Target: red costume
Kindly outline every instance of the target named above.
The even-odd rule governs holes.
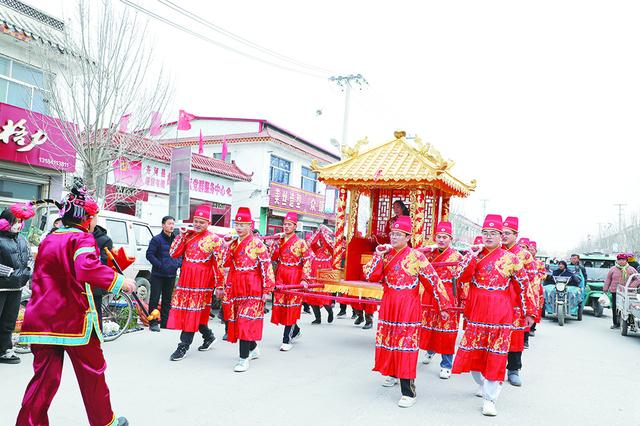
[[[223,301],[224,317],[228,325],[228,341],[234,343],[239,340],[256,341],[262,340],[264,311],[265,302],[262,297],[271,293],[274,287],[274,275],[267,247],[260,238],[249,235],[244,238],[233,241],[226,252],[223,266],[230,268],[224,288],[224,296]],[[236,223],[251,223],[251,214],[247,208],[239,208],[236,218]]]
[[[334,236],[329,228],[323,225],[321,225],[311,238],[309,245],[311,252],[310,276],[313,278],[318,278],[318,271],[324,269],[332,269],[332,260],[335,240]],[[321,306],[331,304],[327,300],[319,299],[312,296],[305,296],[304,301],[306,303],[313,306]]]
[[[100,345],[103,339],[99,324],[91,287],[95,286],[115,294],[119,293],[124,283],[124,277],[101,263],[99,251],[93,235],[78,225],[78,227],[63,227],[48,235],[40,244],[32,278],[32,296],[27,306],[19,342],[32,345],[34,375],[27,387],[16,425],[49,425],[47,411],[60,384],[65,352],[73,365],[85,406],[90,425],[111,425],[116,421],[110,402],[109,391],[105,379],[106,364]],[[66,216],[79,219],[86,215],[97,215],[97,206],[83,190],[74,187],[60,212]]]
[[[465,282],[471,282],[465,308],[466,328],[454,361],[453,373],[478,371],[487,381],[504,381],[507,359],[515,315],[514,306],[518,306],[522,315],[531,315],[535,307],[535,301],[526,290],[528,278],[519,258],[498,246],[491,251],[484,247],[477,257],[469,254],[463,259],[462,272],[459,279]],[[488,215],[483,229],[502,230],[502,221],[498,215]]]
[[[460,316],[456,313],[451,315],[445,321],[441,316],[432,289],[427,286],[422,295],[422,325],[420,333],[420,349],[443,354],[454,354]],[[453,293],[453,278],[458,275],[459,266],[434,266],[435,269],[447,292],[449,300],[462,303],[466,297],[466,289],[459,280],[456,285],[456,298]],[[442,251],[436,250],[428,254],[427,258],[430,263],[441,262],[461,262],[462,256],[455,250],[449,247]],[[451,225],[448,221],[437,226],[437,233],[443,232],[451,236]]]
[[[311,273],[311,258],[309,249],[305,240],[299,238],[295,234],[280,239],[273,245],[272,260],[278,262],[275,273],[275,277],[276,285],[299,285],[302,280],[309,281]],[[295,325],[300,316],[302,303],[302,296],[285,294],[277,292],[274,295],[274,299],[271,317],[271,323],[288,326]],[[297,222],[297,214],[288,213],[285,221]]]
[[[450,300],[447,292],[434,269],[422,253],[408,246],[398,252],[394,249],[383,255],[376,253],[373,257],[363,268],[367,281],[381,282],[384,288],[384,292],[380,308],[376,338],[375,365],[372,371],[379,371],[382,375],[405,379],[415,379],[419,349],[418,344],[419,332],[421,324],[420,284],[425,291],[432,291],[437,310],[447,310],[450,306]],[[405,232],[411,232],[411,224],[407,217],[409,224]],[[399,220],[394,224],[403,227],[403,223]]]
[[[186,332],[194,332],[199,330],[199,326],[208,324],[213,292],[215,287],[222,284],[223,280],[220,268],[223,246],[223,239],[216,235],[206,230],[200,233],[189,232],[176,237],[170,249],[170,255],[175,258],[183,257],[180,276],[172,297],[170,314],[167,324],[167,328],[182,330]]]

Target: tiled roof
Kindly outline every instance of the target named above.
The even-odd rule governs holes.
[[[0,32],[16,33],[18,34],[10,34],[25,41],[32,39],[38,40],[44,44],[52,45],[62,51],[66,50],[65,44],[64,27],[63,22],[44,13],[22,2],[13,0],[0,0]]]
[[[319,173],[318,179],[333,186],[348,185],[389,186],[389,185],[418,184],[423,181],[455,196],[467,197],[475,188],[475,180],[467,184],[452,175],[449,170],[453,165],[437,156],[431,155],[428,147],[421,145],[412,146],[403,136],[399,138],[354,155],[339,162],[323,166],[312,165],[315,171]]]
[[[194,153],[192,155],[192,168],[198,170],[241,181],[251,181],[253,173],[249,174],[243,171],[236,165],[235,161],[227,162]],[[128,144],[127,148],[132,154],[141,155],[146,158],[150,158],[165,162],[170,163],[172,151],[171,147],[143,138],[139,138],[136,144]]]

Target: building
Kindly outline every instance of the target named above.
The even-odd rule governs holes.
[[[335,189],[318,182],[316,173],[311,170],[311,162],[315,160],[320,165],[337,162],[340,156],[266,120],[256,119],[197,117],[191,121],[191,129],[187,131],[176,131],[176,123],[166,124],[162,144],[172,147],[191,146],[194,153],[200,150],[200,131],[203,136],[202,148],[204,157],[222,158],[223,147],[227,147],[226,161],[235,162],[240,169],[253,172],[252,181],[237,181],[234,192],[232,214],[241,206],[250,206],[257,227],[263,235],[281,231],[285,214],[289,211],[297,212],[299,216],[298,231],[305,233],[313,232],[320,224],[334,225],[335,221],[334,209],[336,194]]]
[[[56,76],[46,75],[42,61],[41,48],[51,49],[62,56],[65,26],[62,21],[19,1],[0,0],[0,209],[17,201],[25,201],[40,198],[60,199],[63,189],[63,172],[75,172],[76,162],[75,151],[63,136],[55,119],[49,116],[46,80]]]
[[[129,156],[117,159],[114,164],[114,171],[108,178],[106,204],[108,209],[137,216],[152,224],[161,224],[161,218],[169,213],[170,165],[172,153],[171,148],[145,138],[139,138],[138,142],[130,145]],[[212,207],[212,225],[227,227],[231,226],[231,213],[233,197],[238,183],[251,182],[251,174],[245,173],[233,162],[226,162],[194,153],[192,153],[192,166],[189,179],[190,199],[190,221],[197,206],[208,202]],[[122,137],[137,137],[135,136],[118,134]]]

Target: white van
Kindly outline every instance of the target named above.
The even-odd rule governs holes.
[[[138,217],[112,211],[102,210],[98,217],[98,224],[107,230],[108,236],[112,239],[114,248],[123,247],[129,256],[135,256],[136,261],[125,270],[125,275],[136,280],[138,296],[147,303],[150,295],[150,284],[149,279],[151,272],[151,265],[146,258],[146,252],[150,241],[153,235],[148,223]],[[36,207],[37,215],[31,223],[32,227],[36,226],[45,235],[52,229],[53,223],[58,217],[58,209],[50,204]]]

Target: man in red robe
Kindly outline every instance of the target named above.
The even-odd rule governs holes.
[[[535,318],[537,312],[538,298],[537,296],[539,292],[534,288],[538,272],[536,264],[532,255],[526,250],[522,249],[516,243],[518,235],[519,225],[519,221],[517,217],[507,217],[503,224],[503,231],[502,238],[503,248],[512,253],[518,257],[528,278],[524,284],[523,292],[533,298],[535,310],[530,311],[531,316]],[[508,373],[507,375],[509,383],[514,386],[521,386],[522,382],[519,373],[522,367],[522,353],[524,349],[525,336],[528,326],[518,304],[515,308],[515,318],[508,357],[507,369]],[[515,292],[515,285],[511,290]]]
[[[312,236],[309,244],[311,252],[311,276],[315,279],[317,279],[319,271],[325,269],[332,269],[332,258],[334,249],[335,239],[334,235],[328,227],[324,225],[320,225],[318,229]],[[305,297],[305,302],[309,304],[314,312],[315,319],[311,324],[321,324],[321,314],[320,307],[323,305],[328,314],[328,323],[333,323],[333,310],[331,302],[309,295]]]
[[[460,317],[457,313],[449,316],[446,320],[442,318],[434,300],[433,291],[427,289],[422,296],[422,325],[420,333],[420,349],[428,351],[422,363],[429,364],[436,353],[441,354],[442,359],[440,365],[441,369],[440,374],[441,380],[450,378]],[[430,263],[460,262],[462,258],[461,254],[450,246],[452,241],[452,224],[447,221],[441,221],[436,228],[436,240],[437,248],[426,255]],[[454,277],[458,275],[459,266],[433,266],[446,289],[450,300],[460,304],[465,300],[466,290],[460,281],[454,283]]]
[[[92,232],[97,223],[98,206],[84,188],[74,187],[65,200],[59,205],[63,226],[49,234],[40,244],[32,278],[32,296],[27,306],[20,336],[20,343],[32,345],[34,375],[27,387],[17,421],[18,426],[49,425],[47,412],[60,384],[65,352],[73,365],[90,425],[128,425],[127,420],[123,417],[116,418],[111,407],[109,390],[105,378],[106,363],[101,348],[102,337],[92,287],[99,287],[113,294],[135,291],[135,281],[114,271],[100,262],[100,254]]]
[[[544,288],[543,284],[547,275],[547,271],[543,260],[536,258],[537,252],[537,241],[529,240],[526,247],[533,257],[537,267],[537,283],[535,287],[538,289],[539,296],[538,301],[538,309],[535,318],[535,322],[531,327],[528,336],[525,335],[526,343],[528,343],[527,337],[534,337],[536,332],[537,324],[541,322],[542,314],[544,307]],[[528,345],[524,347],[528,347]]]
[[[265,303],[275,285],[274,276],[268,249],[261,239],[252,232],[253,227],[251,213],[248,207],[240,207],[235,217],[235,229],[239,238],[231,242],[225,253],[224,266],[229,268],[225,287],[220,286],[216,289],[217,297],[222,298],[223,302],[224,317],[227,325],[227,340],[231,343],[239,342],[239,360],[234,368],[234,372],[246,372],[249,368],[249,361],[259,358],[260,352],[256,342],[262,340]]]
[[[457,374],[471,371],[474,380],[479,386],[476,395],[484,399],[482,410],[484,416],[497,416],[496,403],[505,374],[510,341],[515,317],[514,304],[518,305],[528,324],[532,324],[536,301],[525,291],[528,278],[518,257],[501,247],[502,219],[499,215],[490,214],[485,218],[482,231],[483,247],[477,247],[463,258],[460,279],[470,284],[464,312],[466,328],[455,357],[452,372]]]
[[[420,289],[432,292],[434,305],[444,320],[449,317],[450,299],[445,287],[424,254],[408,246],[411,236],[412,228],[411,219],[407,216],[400,216],[394,223],[390,232],[391,250],[379,245],[371,260],[362,268],[367,280],[373,282],[381,282],[384,288],[384,292],[380,307],[378,326],[376,336],[375,365],[372,371],[378,371],[386,377],[383,386],[392,387],[400,381],[402,396],[398,403],[400,407],[406,408],[414,405],[416,401],[415,377],[419,351],[418,343],[421,319]]]
[[[277,262],[275,274],[276,285],[302,285],[306,287],[311,274],[311,258],[309,249],[305,240],[298,238],[295,232],[298,220],[297,214],[293,212],[288,212],[285,217],[283,224],[284,235],[272,247],[272,260]],[[285,294],[276,291],[271,314],[271,323],[285,326],[280,351],[288,351],[292,349],[292,344],[301,334],[300,328],[297,324],[301,312],[302,296]]]
[[[180,229],[180,234],[171,245],[170,254],[173,258],[183,257],[179,281],[175,288],[171,302],[171,309],[166,328],[181,330],[180,341],[177,348],[170,357],[170,361],[179,361],[185,358],[187,352],[192,342],[196,331],[200,332],[203,337],[203,344],[198,347],[198,351],[209,351],[216,339],[212,330],[208,327],[208,323],[214,289],[223,279],[220,269],[220,263],[222,259],[223,243],[222,238],[208,231],[208,227],[211,221],[211,207],[205,203],[195,210],[192,231],[185,228]]]

